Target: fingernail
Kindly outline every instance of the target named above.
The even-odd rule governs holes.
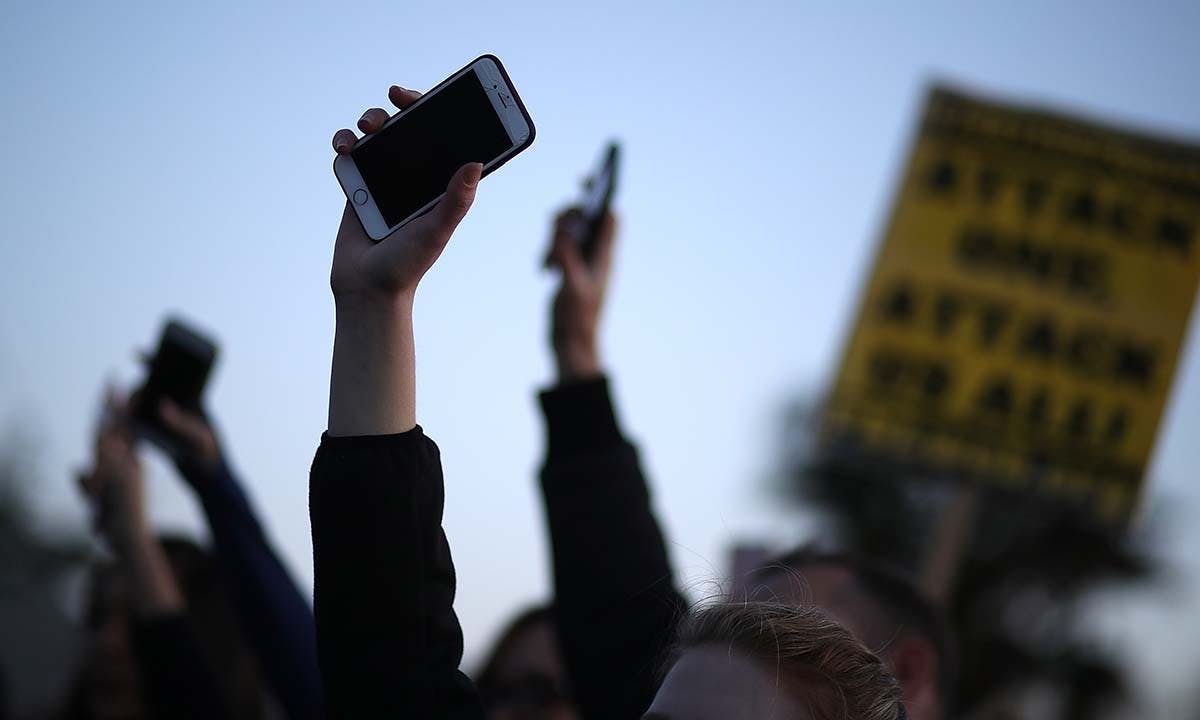
[[[348,148],[348,143],[344,140],[338,140],[335,145],[335,152],[342,152]]]
[[[360,118],[358,122],[359,126],[360,125],[366,121],[368,116],[368,113],[364,113]]]
[[[408,89],[398,85],[392,85],[391,88],[392,91],[406,93],[411,93],[412,91]]]
[[[468,165],[469,169],[466,175],[467,184],[470,186],[477,184],[481,177],[483,169],[483,165],[480,163],[472,163]]]

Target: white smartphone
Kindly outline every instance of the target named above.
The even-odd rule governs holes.
[[[484,54],[445,80],[408,107],[390,118],[378,132],[360,139],[348,153],[335,157],[334,173],[368,236],[377,242],[434,207],[443,196],[450,179],[463,164],[480,162],[485,176],[531,145],[535,135],[534,124],[498,57]]]

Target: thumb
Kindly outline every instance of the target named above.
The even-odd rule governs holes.
[[[570,287],[578,287],[587,280],[588,272],[587,264],[582,255],[581,247],[576,239],[571,236],[561,236],[556,239],[554,250],[554,259],[562,271],[564,284]]]
[[[474,200],[477,187],[482,175],[483,165],[479,163],[469,163],[458,170],[448,184],[445,195],[431,214],[434,226],[439,237],[448,239],[469,210]]]

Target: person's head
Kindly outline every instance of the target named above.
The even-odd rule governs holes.
[[[535,606],[520,613],[508,624],[493,647],[476,680],[487,710],[489,720],[575,720],[578,716],[569,694],[567,674],[560,655],[552,609],[547,606]]]
[[[132,635],[135,620],[131,608],[130,588],[119,571],[109,566],[100,566],[92,574],[88,602],[87,639],[83,657],[76,673],[65,715],[72,720],[100,720],[104,718],[148,718],[148,709],[144,701],[146,689],[140,676]],[[255,660],[240,631],[218,569],[211,555],[188,540],[166,536],[161,541],[173,574],[185,599],[188,621],[195,630],[198,646],[222,683],[222,688],[238,720],[248,720],[262,716],[262,691]]]
[[[802,547],[757,571],[751,582],[751,596],[786,603],[819,607],[847,628],[868,647],[880,655],[903,688],[906,708],[913,720],[935,720],[940,717],[953,691],[955,663],[942,615],[904,574],[880,564],[847,554],[818,553]]]
[[[725,603],[712,604],[693,613],[681,623],[675,644],[667,660],[665,678],[644,720],[728,720],[768,718],[779,720],[900,720],[905,717],[899,685],[882,662],[848,631],[817,608],[770,602]]]

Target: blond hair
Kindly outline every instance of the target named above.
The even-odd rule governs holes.
[[[814,717],[824,720],[901,720],[905,717],[900,686],[880,659],[843,627],[816,608],[769,602],[720,602],[704,606],[694,611],[681,622],[667,669],[688,649],[711,644],[723,645],[765,662],[796,679],[817,679],[823,691],[810,698]]]

